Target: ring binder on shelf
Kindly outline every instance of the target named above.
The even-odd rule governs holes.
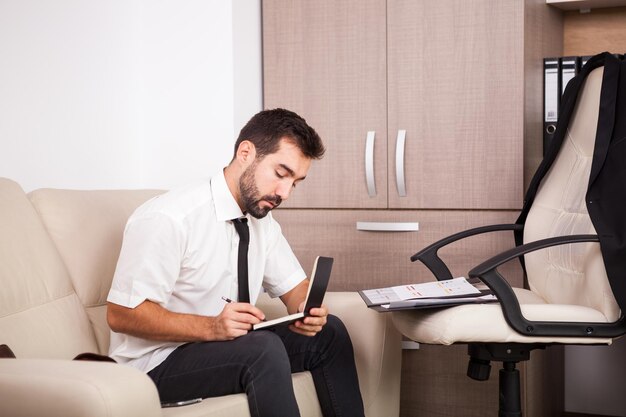
[[[556,58],[544,58],[544,109],[543,152],[545,153],[556,130],[556,126],[558,119],[559,104],[561,92],[560,81],[560,59]]]
[[[569,82],[573,78],[580,72],[592,56],[568,56],[564,57],[551,57],[543,59],[544,81],[544,110],[543,133],[543,153],[545,155],[551,140],[555,133],[561,106],[560,100]],[[617,54],[613,54],[617,59],[622,59],[623,55]]]
[[[567,85],[571,79],[575,77],[579,70],[579,57],[575,56],[570,56],[566,57],[562,57],[561,60],[560,70],[561,78],[561,96],[565,90]]]

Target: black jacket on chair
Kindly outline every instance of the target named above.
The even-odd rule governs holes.
[[[550,168],[556,157],[563,141],[576,103],[578,94],[586,78],[593,69],[604,66],[598,122],[590,178],[586,196],[586,206],[600,241],[601,250],[608,278],[617,302],[623,312],[626,311],[626,190],[624,186],[626,182],[626,63],[623,56],[617,57],[609,53],[605,52],[591,58],[576,77],[569,82],[561,101],[562,105],[555,134],[546,154],[529,186],[522,211],[516,223],[524,224],[541,181]],[[523,244],[523,233],[519,230],[516,234],[516,245]],[[615,181],[616,177],[622,180]]]

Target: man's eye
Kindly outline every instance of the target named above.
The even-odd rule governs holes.
[[[277,171],[275,171],[276,176],[281,179],[284,178],[284,175],[282,175]]]

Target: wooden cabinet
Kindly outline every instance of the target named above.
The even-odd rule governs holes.
[[[420,345],[420,350],[403,351],[403,368],[401,384],[401,416],[458,417],[498,417],[499,385],[498,374],[500,364],[492,363],[490,378],[486,381],[475,381],[465,376],[467,369],[467,345],[444,346],[440,345]],[[554,417],[563,415],[563,391],[557,387],[563,387],[563,347],[552,346],[545,350],[536,350],[531,352],[531,360],[519,363],[517,367],[521,375],[521,391],[524,417]]]
[[[357,221],[372,221],[372,208],[394,211],[394,220],[421,224],[408,256],[430,242],[423,237],[459,231],[431,222],[427,230],[424,213],[437,218],[444,210],[457,210],[468,219],[484,220],[483,209],[516,213],[521,207],[525,185],[539,163],[542,143],[542,59],[562,50],[562,14],[540,0],[263,0],[264,107],[286,107],[304,116],[319,132],[328,148],[324,159],[314,162],[307,178],[281,207],[292,209],[324,209],[312,214],[317,222],[331,209],[351,209],[344,214],[342,226],[354,230]],[[385,256],[397,249],[391,241],[379,251],[388,264],[396,264]],[[467,247],[466,256],[483,261],[477,247]],[[311,256],[312,245],[295,252],[300,257]],[[510,237],[498,235],[498,246],[510,244]],[[406,210],[422,210],[418,217],[409,219]],[[395,276],[380,284],[394,284]]]
[[[439,1],[389,0],[317,1],[265,0],[263,4],[264,80],[265,108],[286,107],[302,114],[319,132],[327,145],[327,156],[313,167],[310,177],[284,206],[303,208],[365,208],[520,209],[523,196],[523,169],[525,82],[525,3],[519,1],[451,0]],[[368,152],[368,133],[372,146]]]
[[[471,227],[514,221],[522,205],[523,193],[540,160],[542,151],[542,58],[562,53],[562,15],[539,0],[263,0],[264,108],[284,107],[298,112],[319,132],[328,150],[323,160],[314,162],[308,177],[275,214],[304,269],[309,271],[316,255],[335,256],[331,290],[354,290],[434,280],[422,264],[410,262],[409,256],[436,240]],[[496,416],[497,382],[477,383],[465,377],[466,349],[438,347],[404,355],[401,415],[464,416]],[[514,244],[509,232],[474,237],[444,249],[441,254],[456,276],[465,275],[471,267]],[[419,222],[418,232],[373,232],[357,230],[357,222]],[[529,416],[550,415],[528,408],[531,403],[549,404],[547,390],[528,391],[523,402]],[[420,393],[431,378],[422,363],[429,363],[441,377],[429,392],[448,401],[443,405]],[[522,286],[520,267],[514,262],[503,271],[512,285]],[[525,375],[532,375],[533,361],[523,365],[526,384],[535,383]],[[446,397],[450,379],[460,391]]]

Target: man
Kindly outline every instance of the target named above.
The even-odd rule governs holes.
[[[306,178],[312,160],[322,158],[325,149],[317,133],[298,114],[282,109],[261,111],[247,123],[236,140],[234,158],[225,169],[210,179],[154,198],[137,209],[127,222],[123,244],[108,300],[107,320],[112,330],[110,354],[116,360],[147,372],[156,384],[162,403],[246,392],[252,416],[299,416],[292,385],[291,372],[311,371],[324,416],[364,416],[350,339],[341,321],[328,313],[326,306],[311,310],[311,315],[288,326],[279,326],[273,331],[251,331],[252,325],[263,321],[264,313],[253,305],[262,287],[273,297],[279,296],[291,314],[302,310],[309,282],[270,212],[288,198],[294,187]],[[238,285],[239,233],[249,234],[248,282]],[[250,231],[240,232],[242,220],[246,219]]]

